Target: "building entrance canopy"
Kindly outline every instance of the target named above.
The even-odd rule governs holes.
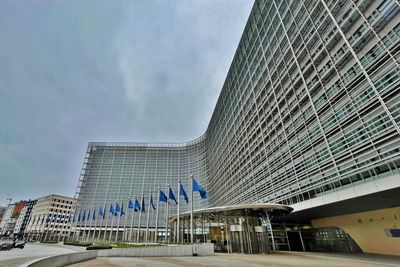
[[[239,205],[216,207],[201,209],[193,211],[193,233],[195,242],[207,242],[214,243],[216,251],[224,252],[247,253],[269,253],[272,245],[273,250],[273,235],[268,233],[271,231],[271,224],[270,219],[286,216],[294,209],[288,206],[276,204],[245,204]],[[182,243],[190,242],[190,222],[191,212],[187,212],[169,217],[169,224],[171,228],[169,239],[171,242]]]
[[[277,204],[266,203],[264,204],[250,204],[236,205],[216,207],[194,210],[193,213],[194,217],[201,216],[214,216],[217,214],[223,214],[228,216],[235,215],[256,214],[262,215],[263,213],[265,216],[267,211],[270,218],[276,217],[280,217],[288,215],[294,209],[288,206]],[[180,218],[185,218],[190,217],[191,212],[189,210],[188,212],[180,213]],[[174,215],[169,217],[171,222],[177,220],[177,215]]]

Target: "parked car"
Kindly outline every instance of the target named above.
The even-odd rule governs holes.
[[[0,251],[12,250],[10,249],[14,248],[14,243],[6,242],[8,243],[1,243],[0,246]]]
[[[23,249],[25,245],[25,242],[17,242],[15,243],[14,244],[14,248],[18,248]]]

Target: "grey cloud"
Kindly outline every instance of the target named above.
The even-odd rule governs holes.
[[[252,4],[246,0],[171,1],[15,1],[0,1],[0,204],[4,204],[6,198],[10,196],[16,199],[33,198],[46,194],[56,193],[70,195],[74,193],[86,146],[88,141],[185,141],[199,136],[206,128]]]

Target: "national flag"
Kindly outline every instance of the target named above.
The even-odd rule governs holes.
[[[92,220],[96,220],[96,209],[94,209],[93,212]]]
[[[138,201],[136,197],[135,202],[135,206],[134,210],[135,212],[139,212],[141,209],[139,201]]]
[[[174,200],[177,205],[178,203],[172,190],[170,186],[169,188],[169,199]]]
[[[192,179],[193,192],[199,191],[197,192],[199,192],[202,199],[207,199],[207,194],[205,190],[201,187],[195,179]]]
[[[73,216],[72,222],[75,222],[75,214],[76,216],[75,212]]]
[[[104,217],[104,212],[102,208],[100,206],[98,212],[99,216]]]
[[[159,195],[159,200],[160,202],[164,202],[167,203],[168,199],[164,192],[160,190]]]
[[[154,206],[153,197],[151,193],[150,204],[154,210],[155,208],[156,210],[155,204]]]
[[[88,216],[87,217],[87,221],[91,220],[90,219],[90,212],[91,212],[89,208]]]
[[[130,198],[129,200],[128,209],[133,209],[134,208],[134,204]]]
[[[106,209],[106,204],[104,208],[102,211],[103,211],[102,214],[102,219],[105,219],[106,211],[105,213]]]
[[[187,204],[188,204],[189,201],[188,198],[187,194],[182,185],[181,183],[180,185],[180,196],[183,196]]]
[[[86,215],[86,210],[84,210],[82,221],[85,221]]]
[[[123,203],[122,203],[120,215],[121,216],[125,215],[124,208],[123,207]]]
[[[145,212],[145,202],[143,196],[142,199],[142,205],[141,209],[142,213]]]
[[[81,218],[81,211],[80,211],[78,216],[78,220],[76,221],[80,222]]]
[[[112,204],[110,204],[109,212],[113,214],[115,213],[115,212],[114,208]]]

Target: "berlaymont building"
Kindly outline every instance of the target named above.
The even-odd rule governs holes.
[[[77,239],[139,242],[213,242],[217,251],[249,253],[261,253],[280,250],[361,252],[400,255],[400,2],[395,0],[295,0],[257,0],[253,7],[208,126],[203,135],[191,141],[179,143],[126,143],[90,142],[88,146],[76,193],[77,202],[70,235]],[[192,176],[207,194],[204,198],[192,190]],[[161,190],[168,198],[168,206],[159,195]],[[179,208],[169,193],[169,186],[179,204]],[[193,225],[189,220],[193,204]],[[187,203],[181,187],[189,197]]]

